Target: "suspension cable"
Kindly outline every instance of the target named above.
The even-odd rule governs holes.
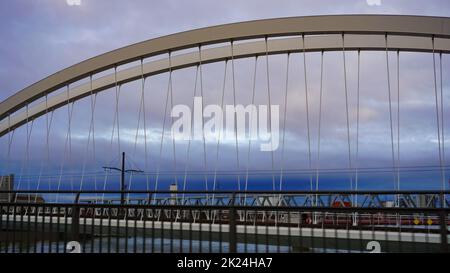
[[[269,105],[269,131],[271,135],[272,133],[272,106],[271,102],[270,81],[269,65],[268,44],[268,38],[266,35],[265,40],[265,46],[266,64],[267,84],[268,103]],[[273,191],[277,190],[276,189],[275,183],[274,162],[274,153],[272,147],[271,148],[271,161],[272,181]]]
[[[30,132],[29,125],[30,127],[29,120],[29,107],[27,103],[26,108],[26,139],[27,141],[25,153],[25,159],[26,157],[25,163],[23,163],[21,164],[21,168],[19,178],[17,189],[17,190],[21,190],[22,178],[23,175],[24,169],[28,168],[25,166],[25,167],[23,166],[29,164],[28,163],[28,156],[29,138],[29,130]],[[17,202],[17,194],[15,197],[15,202]]]
[[[316,176],[316,181],[315,190],[318,191],[319,187],[320,164],[320,158],[321,138],[321,133],[322,113],[323,92],[323,69],[324,53],[325,52],[321,51],[321,55],[320,76],[320,87],[319,92],[320,90],[319,99],[319,106],[318,127],[318,134],[317,155]],[[318,196],[316,196],[315,202],[315,206],[317,206],[317,200]]]
[[[50,113],[50,120],[48,124],[48,134],[47,139],[48,143],[46,144],[47,148],[47,171],[49,174],[51,169],[50,158],[50,137],[53,120],[54,115],[54,111],[53,109]],[[48,189],[51,190],[51,179],[49,175],[48,185]]]
[[[385,34],[385,50],[386,60],[387,82],[388,91],[389,109],[390,130],[391,144],[391,152],[392,162],[394,170],[398,169],[397,168],[395,159],[394,138],[393,128],[392,107],[391,89],[390,78],[390,71],[389,60],[388,43],[387,34]],[[398,190],[398,186],[397,177],[394,173],[394,188]]]
[[[105,191],[106,191],[106,186],[108,178],[108,171],[105,170],[105,174],[103,183],[103,187],[102,190]],[[103,192],[101,200],[101,203],[104,203],[105,196],[105,192]]]
[[[8,115],[8,147],[7,158],[7,162],[6,171],[10,172],[9,171],[10,169],[11,153],[11,149],[14,137],[15,129],[11,131],[10,120],[11,118],[9,113]]]
[[[115,88],[115,119],[114,117],[115,127],[113,124],[113,127],[111,139],[111,148],[112,148],[115,130],[116,126],[117,128],[117,146],[118,158],[121,158],[121,151],[120,130],[120,121],[119,114],[120,114],[119,110],[120,96],[122,84],[118,84],[117,77],[117,66],[116,64],[114,68]],[[122,190],[121,186],[119,181],[119,186],[120,190]]]
[[[92,131],[93,131],[94,115],[96,103],[96,97],[93,96],[92,83],[92,73],[89,78],[90,80],[90,94],[91,112],[91,116],[89,128],[88,137],[84,155],[82,171],[80,185],[80,191],[82,191],[83,184],[84,180],[84,176],[86,167],[87,158],[88,156],[90,143]]]
[[[120,94],[121,86],[117,87],[117,65],[115,68],[115,74],[116,92],[116,106],[115,104],[116,110],[116,116],[117,116],[116,120],[117,124],[117,142],[118,154],[118,158],[121,158],[121,150],[120,131],[120,119],[119,114],[120,116],[119,108],[120,98]],[[123,189],[119,181],[119,187],[122,192]]]
[[[146,79],[144,76],[144,70],[143,59],[141,59],[141,70],[142,90],[142,95],[141,93],[142,101],[143,122],[144,136],[144,144],[145,162],[144,162],[146,171],[148,168],[148,152],[147,139],[146,114],[145,93],[145,87]],[[149,190],[149,178],[147,174],[146,176],[146,188],[148,192]]]
[[[117,107],[115,107],[114,110],[113,125],[111,135],[110,144],[111,152],[113,147],[113,142],[115,131],[117,115]],[[115,64],[114,69],[114,73],[115,91],[115,99],[117,105],[118,91],[117,72],[117,67]]]
[[[359,164],[359,140],[360,106],[360,57],[361,53],[360,49],[358,49],[357,54],[357,96],[356,125],[356,146],[355,179],[355,185],[354,190],[358,192],[359,182],[358,170]],[[358,207],[358,194],[354,194],[356,195],[353,195],[352,206],[354,207]],[[357,213],[353,213],[353,225],[357,225]]]
[[[117,88],[117,67],[115,67],[115,71],[116,93],[116,110],[117,116],[116,120],[117,124],[117,136],[118,154],[118,155],[120,159],[121,152],[121,148],[120,133],[120,119],[119,115],[120,115],[119,109],[120,97],[120,93],[121,87]]]
[[[0,189],[2,189],[3,184],[3,180],[6,180],[6,178],[8,170],[7,170],[5,166],[4,170],[2,165],[3,165],[4,164],[0,165]],[[3,159],[6,160],[5,165],[9,164],[7,163],[8,159],[5,157],[7,157],[7,153]],[[9,125],[9,121],[8,123],[8,135],[10,131]],[[8,121],[9,119],[9,113],[8,115]],[[3,174],[2,172],[2,168],[4,172]],[[9,138],[8,139],[9,141]]]
[[[140,123],[142,112],[142,95],[141,93],[140,103],[139,101],[138,117],[137,122],[136,131],[134,139],[133,150],[133,157],[135,156],[137,147],[137,143],[139,134]]]
[[[145,79],[143,73],[143,60],[142,57],[140,61],[141,77],[141,95],[139,104],[138,117],[137,125],[136,130],[134,142],[133,155],[134,158],[136,154],[137,144],[139,133],[141,119],[142,111],[143,113],[144,97],[144,91]],[[133,179],[133,172],[131,172],[129,176],[128,189],[130,189],[131,191]],[[146,176],[146,187],[147,191],[149,190],[148,183],[148,176]],[[145,168],[147,168],[147,158],[145,154]],[[127,204],[129,201],[130,193],[128,193],[127,196]],[[145,150],[147,148],[146,145],[146,138],[144,141]]]
[[[30,179],[29,171],[30,153],[30,145],[34,122],[34,118],[31,122],[29,132],[27,132],[27,136],[26,153],[26,161],[24,169],[26,179],[27,183],[27,190],[31,190]],[[28,198],[28,202],[31,202],[30,198],[32,197],[29,194]],[[22,173],[21,175],[21,181],[22,179]],[[28,108],[28,104],[27,107]],[[28,113],[28,109],[27,110]]]
[[[359,183],[359,175],[358,171],[359,165],[359,141],[360,119],[360,64],[361,54],[360,50],[358,50],[357,69],[357,99],[356,120],[356,151],[355,172],[355,191],[358,191]],[[355,202],[357,205],[357,194],[355,197]]]
[[[95,108],[97,97],[97,93],[94,94],[94,98],[92,101],[92,94],[91,97],[91,105],[93,105],[92,120],[92,156],[94,167],[96,167],[96,154],[95,135]],[[96,192],[97,190],[97,175],[98,174],[94,173],[94,188]],[[92,76],[91,78],[91,87],[92,85]],[[98,197],[97,195],[96,193],[96,197]],[[92,86],[91,89],[92,91]]]
[[[231,62],[232,68],[231,66],[232,74],[232,79],[233,99],[233,107],[237,106],[236,105],[236,94],[235,79],[234,58],[234,41],[231,41]],[[239,171],[240,170],[239,151],[239,145],[237,131],[237,114],[235,110],[234,115],[234,130],[235,136],[236,156],[237,170]],[[238,188],[239,192],[241,188],[240,181],[240,176],[238,173],[237,178]]]
[[[435,51],[435,39],[433,35],[432,39],[432,43],[433,53],[432,51],[433,57],[433,65],[434,81],[435,101],[437,127],[438,143],[439,155],[440,173],[441,171],[442,186],[441,184],[442,191],[445,187],[445,179],[443,169],[443,164],[441,146],[441,138],[440,125],[439,108],[438,97],[437,76],[436,70]]]
[[[113,124],[110,142],[110,151],[113,151],[113,142],[115,131],[115,129],[118,117],[118,99],[120,95],[121,87],[122,86],[118,84],[117,77],[117,65],[114,65],[114,83],[116,104],[114,112]],[[108,180],[109,174],[109,172],[105,170],[105,173],[103,185],[103,191],[107,190],[106,189],[106,185]],[[102,204],[104,201],[105,193],[103,193],[102,196]],[[119,159],[120,157],[120,147],[119,149]],[[120,141],[118,141],[119,147],[120,145]]]
[[[177,166],[176,147],[176,139],[172,135],[173,160],[174,176],[175,184],[177,187],[178,189],[178,185]],[[173,89],[172,70],[171,73],[169,80],[169,84],[170,104],[170,109],[172,109],[174,105],[173,102]],[[169,67],[172,67],[171,58],[169,55]],[[171,114],[171,119],[173,125],[174,122],[174,116],[173,118]],[[200,78],[201,76],[201,67],[200,69]],[[201,47],[200,49],[200,56],[201,54]],[[206,163],[206,157],[205,159],[205,165]]]
[[[64,167],[65,162],[67,158],[67,154],[69,138],[70,134],[71,127],[71,123],[73,112],[73,104],[71,108],[70,105],[69,101],[70,97],[70,93],[69,95],[70,89],[68,84],[67,87],[67,103],[68,125],[68,129],[66,135],[64,147],[64,150],[63,159],[61,163],[60,172],[58,182],[57,190],[58,192],[56,196],[56,202],[60,201],[59,200],[59,193],[61,185]]]
[[[443,91],[443,79],[442,58],[442,53],[441,51],[439,55],[440,59],[440,83],[441,111],[441,123],[442,125],[441,130],[442,138],[441,136],[442,148],[442,166],[443,166],[442,170],[442,174],[444,178],[443,185],[442,189],[445,191],[446,189],[446,185],[445,181],[446,179],[445,166],[444,168],[446,159],[445,158],[445,135],[444,130],[445,126],[444,119],[444,105],[443,100],[444,102]]]
[[[204,125],[203,114],[202,117],[202,131],[203,151],[203,156],[205,175],[204,173],[205,187],[206,191],[208,191],[208,176],[206,175],[207,167],[206,146],[205,136],[204,131]],[[199,47],[199,71],[200,87],[200,91],[202,110],[202,114],[203,112],[204,101],[203,94],[203,79],[202,58],[202,48],[200,44]],[[233,51],[233,43],[232,45],[232,53]],[[207,199],[208,201],[208,195],[206,195]]]
[[[30,190],[30,184],[29,171],[30,152],[30,144],[33,125],[34,120],[31,120],[31,127],[28,135],[28,131],[27,134],[26,153],[26,154],[25,173],[27,177],[27,190]],[[29,107],[27,104],[27,119],[29,115]]]
[[[348,157],[349,169],[352,169],[351,149],[350,132],[349,111],[348,97],[347,76],[346,64],[345,43],[345,35],[346,34],[342,33],[342,46],[343,60],[344,80],[345,103],[346,109],[346,119],[347,135],[348,153]],[[352,191],[353,187],[353,183],[352,174],[351,172],[349,176],[350,180],[350,188]]]
[[[48,143],[49,145],[48,136],[48,95],[46,92],[45,97],[45,105],[46,127],[46,146],[45,148],[47,152],[47,156],[48,154]],[[40,190],[39,189],[41,182],[42,174],[44,166],[44,160],[42,160],[39,172],[37,186],[36,185],[36,190]],[[37,203],[37,194],[36,194],[34,203]],[[47,159],[47,164],[48,162],[48,157]]]
[[[398,49],[397,51],[397,190],[400,190],[401,186],[400,181],[401,181],[400,174],[400,123],[400,53]]]
[[[73,167],[72,164],[73,164],[72,159],[72,120],[74,108],[75,101],[74,100],[71,104],[71,114],[72,116],[70,120],[69,121],[68,140],[68,166],[69,170],[68,172],[69,174],[72,173],[71,168]],[[70,175],[70,188],[73,192],[74,189],[73,180],[73,175]],[[68,102],[69,100],[69,95],[70,89],[69,91],[69,86],[67,86],[68,90],[67,89],[68,98]]]
[[[213,187],[212,204],[215,204],[215,195],[214,193],[216,189],[217,175],[219,159],[220,141],[220,139],[222,135],[222,130],[223,126],[221,126],[218,130],[218,135],[216,147],[216,155],[214,172],[213,177]],[[223,109],[226,84],[227,72],[228,64],[228,60],[229,59],[225,60],[224,71],[221,100],[221,109]],[[220,122],[223,122],[223,118],[222,116],[222,121]]]
[[[247,162],[246,167],[245,182],[244,191],[247,192],[248,188],[249,175],[250,155],[252,139],[253,136],[250,135],[249,137],[247,155]],[[256,84],[257,74],[257,68],[258,56],[255,56],[254,70],[253,77],[253,82],[252,95],[251,104],[254,105],[255,97]],[[253,117],[253,112],[251,112],[250,115],[249,119],[250,121],[254,118]],[[250,132],[253,132],[253,128],[250,128]],[[246,194],[245,192],[244,200],[246,200]],[[250,122],[250,126],[253,124]],[[225,83],[225,78],[224,81]]]
[[[5,179],[1,172],[0,174],[0,188],[2,188],[3,184],[3,180]],[[9,122],[9,113],[8,116],[8,144],[9,142],[9,135],[10,131]],[[8,164],[7,154],[6,154],[4,159],[6,160],[5,165],[9,165]],[[4,173],[5,171],[4,175],[7,176],[8,171],[6,167],[5,166]]]
[[[182,204],[184,204],[186,187],[188,171],[188,169],[190,158],[191,142],[192,136],[193,124],[191,121],[191,134],[188,140],[188,143],[186,157],[184,173],[183,182],[183,187]],[[191,108],[189,109],[193,109],[196,94],[198,77],[199,71],[199,67],[197,64],[196,69],[194,85],[192,100]],[[192,117],[193,113],[191,113],[191,120],[192,122]]]
[[[7,176],[10,168],[10,163],[11,147],[13,140],[15,130],[12,130],[11,132],[10,119],[10,114],[8,114],[8,148],[6,162],[6,166],[5,171]],[[0,184],[1,187],[3,185],[1,184]],[[3,182],[3,178],[2,180],[1,182]]]
[[[308,87],[307,76],[306,55],[305,35],[303,34],[302,33],[303,51],[303,63],[304,77],[305,99],[306,116],[307,122],[307,129],[308,151],[308,167],[310,171],[312,168],[311,144],[310,129],[309,105]],[[312,175],[310,172],[310,189],[312,192],[313,188],[313,186]]]
[[[159,150],[159,157],[157,165],[156,177],[155,182],[155,191],[157,191],[159,180],[161,164],[162,155],[162,151],[163,147],[165,130],[166,118],[168,104],[169,96],[169,90],[172,74],[172,67],[169,65],[169,73],[168,86],[166,94],[166,98],[164,110],[163,119],[163,124],[162,128],[160,145]],[[171,63],[171,51],[168,52],[169,56],[169,63],[170,65]],[[155,199],[157,195],[155,192]]]
[[[120,142],[119,123],[119,101],[121,89],[121,85],[119,83],[118,85],[117,76],[117,65],[114,66],[114,71],[115,91],[115,105],[114,116],[113,125],[110,142],[111,152],[113,147],[114,136],[116,132],[116,126],[117,128],[117,137],[118,143],[117,141],[118,147],[118,158],[122,157],[121,156]]]
[[[286,67],[285,88],[284,106],[283,121],[283,127],[282,144],[280,173],[279,190],[282,191],[283,177],[284,165],[285,145],[285,134],[286,130],[287,114],[288,101],[287,96],[288,98],[289,78],[289,74],[290,56],[290,52],[288,52],[287,57]]]

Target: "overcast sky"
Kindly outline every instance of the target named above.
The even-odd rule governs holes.
[[[0,99],[4,99],[24,87],[58,70],[96,55],[127,45],[159,36],[196,28],[220,24],[259,19],[280,17],[330,14],[405,14],[439,16],[450,16],[450,2],[445,0],[347,0],[343,1],[325,0],[297,0],[287,1],[235,0],[223,1],[193,0],[187,1],[107,0],[5,0],[0,2],[0,14],[1,18],[0,33],[2,40],[0,47],[0,80],[1,86]],[[67,4],[81,2],[80,6]]]
[[[335,14],[398,14],[440,16],[450,16],[450,2],[445,0],[350,0],[278,1],[236,0],[221,1],[205,0],[178,1],[118,0],[2,0],[0,4],[0,101],[25,87],[61,69],[102,53],[137,42],[190,29],[235,22],[278,17]],[[401,143],[403,165],[438,165],[436,125],[434,112],[432,54],[402,54],[401,65],[402,107]],[[320,53],[307,54],[310,99],[313,166],[328,167],[348,167],[347,142],[343,99],[342,53],[326,53],[324,61],[324,106],[322,135],[321,162],[317,161],[317,132]],[[378,53],[362,53],[360,153],[361,164],[367,167],[392,166],[387,98],[385,55]],[[278,150],[275,156],[275,169],[308,169],[304,92],[304,78],[297,76],[291,76],[288,89],[289,105],[287,112],[285,154]],[[133,150],[140,101],[139,82],[124,86],[122,92],[131,96],[123,96],[121,130],[123,146],[143,169],[142,149]],[[148,98],[149,131],[154,133],[149,145],[153,162],[159,162],[158,157],[164,99],[167,86],[167,75],[161,75],[147,81],[146,87],[158,92]],[[106,151],[104,157],[98,156],[92,172],[113,157],[108,152],[113,121],[114,89],[99,94],[99,110],[96,116],[98,149]],[[83,122],[89,115],[90,99],[85,99],[76,104],[74,112],[73,151],[71,158],[73,172],[84,163],[89,123]],[[55,112],[52,155],[49,169],[58,170],[65,153],[67,107]],[[26,140],[25,125],[15,134],[14,153],[7,160],[6,152],[8,148],[6,137],[0,139],[3,167],[9,159],[11,169],[22,174]],[[286,74],[286,56],[271,56],[271,83],[275,102],[284,110],[284,81]],[[205,96],[206,103],[219,103],[224,67],[223,63],[204,66],[205,90],[211,93]],[[175,103],[190,103],[195,82],[195,68],[174,73],[174,94],[178,94]],[[241,95],[238,99],[244,104],[250,103],[250,93],[254,59],[238,60],[236,83]],[[44,155],[45,118],[35,121],[33,135],[38,136],[32,141],[30,158],[32,173],[39,172]],[[349,52],[348,57],[348,75],[352,147],[352,157],[355,151],[356,53]],[[248,142],[240,144],[240,170],[245,170],[249,162],[250,168],[271,169],[270,154],[257,155],[247,163]],[[233,170],[237,169],[234,143],[223,142],[220,148],[220,169]],[[264,71],[265,59],[260,58],[257,67],[259,103],[264,104]],[[303,75],[302,54],[292,54],[291,59],[290,75]],[[207,143],[207,170],[215,169],[216,148],[215,143]],[[178,170],[185,170],[186,143],[177,143]],[[173,168],[173,158],[163,156],[160,161],[163,169]],[[193,144],[191,158],[202,158],[201,145]],[[189,168],[200,170],[204,168],[202,160],[189,160]],[[446,54],[443,58],[443,75],[449,75],[450,59]],[[392,78],[395,83],[396,55],[391,54]],[[231,83],[228,77],[225,102],[231,102]],[[449,100],[448,82],[444,78],[444,102]],[[163,154],[171,155],[170,141],[165,140]],[[156,170],[158,163],[153,163],[151,170]],[[89,146],[86,154],[92,154]],[[138,145],[143,143],[140,135]]]

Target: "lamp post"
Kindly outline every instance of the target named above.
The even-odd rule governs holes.
[[[125,180],[125,173],[129,173],[134,172],[140,173],[144,172],[142,170],[130,169],[125,169],[125,152],[122,152],[122,155],[121,168],[105,166],[103,169],[108,170],[113,170],[120,171],[121,173],[120,184],[120,188],[121,196],[120,201],[121,205],[125,204],[125,193],[126,189]]]

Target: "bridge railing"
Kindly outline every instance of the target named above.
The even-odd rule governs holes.
[[[0,202],[0,252],[86,252],[90,253],[105,252],[181,252],[185,253],[200,252],[368,252],[448,252],[448,229],[450,209],[446,206],[428,207],[409,207],[393,206],[365,207],[349,206],[345,203],[332,206],[316,206],[312,205],[290,206],[283,204],[244,204],[240,199],[244,192],[222,192],[217,194],[229,197],[229,202],[225,204],[182,204],[177,202],[165,204],[155,202],[139,203],[109,203],[87,202],[81,197],[87,193],[65,192],[75,195],[75,200],[70,202],[51,203],[47,202],[25,202],[19,199],[12,202]],[[271,192],[271,196],[279,196],[279,192]],[[137,192],[141,194],[155,194],[150,192]],[[200,192],[188,192],[198,196]],[[258,192],[262,195],[268,195],[268,192]],[[433,194],[430,192],[420,192],[420,194]],[[294,195],[301,193],[281,193]],[[162,195],[171,193],[157,192]],[[441,199],[446,194],[441,192]]]
[[[390,207],[413,208],[450,208],[450,191],[371,191],[213,191],[144,191],[140,190],[118,191],[111,190],[101,191],[85,190],[81,191],[65,190],[56,191],[52,190],[16,190],[0,191],[0,195],[6,198],[0,198],[0,202],[4,201],[26,203],[74,203],[107,204],[137,204],[160,205],[230,205],[232,201],[234,205],[253,206],[275,206],[306,207],[310,206],[319,207]]]

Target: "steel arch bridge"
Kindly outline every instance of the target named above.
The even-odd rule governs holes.
[[[48,116],[58,109],[66,106],[73,111],[74,103],[87,97],[92,98],[98,93],[112,88],[116,90],[116,116],[118,103],[117,91],[123,85],[130,82],[142,82],[142,95],[139,107],[139,120],[143,111],[145,132],[145,121],[144,86],[147,79],[160,74],[169,74],[166,104],[172,91],[171,83],[173,71],[194,67],[198,69],[207,64],[220,62],[231,63],[234,93],[234,60],[239,59],[255,58],[255,68],[258,57],[266,58],[268,94],[270,100],[269,65],[268,56],[284,54],[288,56],[295,53],[303,54],[304,60],[306,100],[308,95],[306,53],[321,52],[323,66],[323,52],[342,52],[346,111],[346,137],[348,141],[348,159],[353,181],[350,190],[357,190],[358,169],[352,163],[349,122],[346,57],[346,52],[358,52],[358,93],[359,91],[359,53],[363,51],[378,51],[386,54],[387,74],[387,87],[389,94],[390,139],[393,167],[397,172],[400,167],[396,153],[395,133],[393,129],[393,106],[391,100],[391,76],[389,70],[389,52],[399,53],[408,52],[432,53],[434,76],[434,87],[433,91],[436,128],[439,158],[440,186],[442,190],[446,190],[445,161],[444,105],[442,91],[442,67],[436,68],[436,55],[441,56],[450,53],[450,19],[438,17],[378,15],[340,15],[336,16],[318,16],[271,19],[237,23],[210,27],[183,32],[153,39],[121,48],[92,58],[62,70],[23,89],[0,103],[0,137],[6,139],[8,147],[1,152],[8,159],[12,153],[11,146],[14,139],[14,132],[22,126],[30,124],[42,116]],[[307,124],[308,136],[308,163],[307,171],[316,175],[310,175],[312,189],[318,189],[318,178],[320,170],[312,164],[311,153],[310,120]],[[25,144],[28,153],[32,132],[27,128]],[[92,131],[94,118],[91,117],[88,140],[94,139]],[[273,172],[278,172],[282,180],[283,168],[274,171],[272,154],[272,180],[275,180]],[[50,128],[47,123],[45,145],[50,145],[48,140]],[[113,133],[120,134],[118,118],[114,117],[114,123],[117,119],[117,130],[113,129]],[[68,135],[71,131],[71,114],[68,118],[69,127]],[[398,178],[395,189],[400,190],[400,182]],[[306,101],[307,116],[310,110]],[[165,135],[163,128],[161,146]],[[147,140],[145,140],[145,151],[147,154]],[[159,148],[159,160],[163,149]],[[248,189],[246,184],[244,188],[239,185],[239,189]],[[238,173],[243,167],[238,165]],[[164,111],[164,123],[167,117]],[[238,180],[243,178],[238,174]],[[9,172],[5,166],[4,171]]]

